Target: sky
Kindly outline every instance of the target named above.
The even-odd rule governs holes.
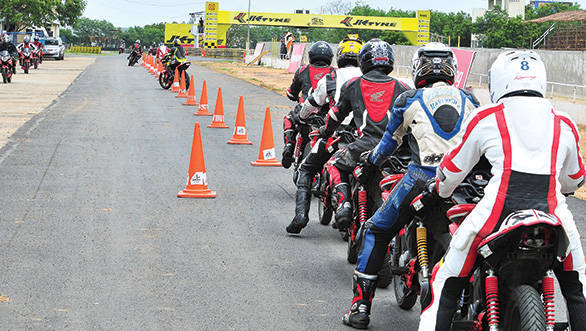
[[[171,0],[87,0],[84,16],[94,19],[105,19],[118,27],[141,26],[154,23],[175,21],[180,22],[189,20],[188,12],[204,11],[205,1]],[[463,11],[471,13],[472,8],[487,8],[488,0],[362,0],[361,2],[375,8],[387,9],[391,7],[400,9],[413,10],[421,10],[430,9],[449,12],[454,11]],[[251,11],[264,12],[274,12],[293,13],[295,9],[308,9],[312,13],[320,13],[321,7],[326,5],[333,0],[293,0],[289,1],[277,0],[251,0]],[[248,0],[219,0],[220,10],[247,10]],[[573,0],[581,4],[582,8],[586,8],[586,0]]]

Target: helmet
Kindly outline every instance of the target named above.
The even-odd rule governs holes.
[[[8,36],[6,32],[2,32],[2,34],[0,36],[0,41],[2,41],[7,42],[8,40]]]
[[[318,41],[311,46],[308,52],[309,60],[310,64],[315,64],[321,62],[330,65],[332,61],[333,55],[333,51],[331,47],[327,42],[323,41]]]
[[[25,43],[28,43],[30,41],[30,37],[27,35],[25,35],[24,40]]]
[[[337,59],[338,67],[341,68],[348,66],[358,66],[358,55],[363,44],[362,40],[346,38],[340,42],[338,46]]]
[[[377,38],[375,38],[370,40],[365,44],[362,47],[358,56],[358,62],[363,75],[376,68],[380,68],[386,75],[392,72],[394,63],[394,52],[390,44]]]
[[[175,38],[173,41],[173,46],[177,47],[181,45],[180,42],[179,38]]]
[[[422,46],[414,53],[412,60],[412,73],[413,81],[416,87],[420,87],[442,81],[452,85],[457,74],[457,59],[451,48],[441,43],[433,42]]]
[[[536,95],[542,97],[546,95],[546,73],[545,66],[538,54],[533,51],[527,50],[521,50],[517,51],[506,51],[500,54],[492,65],[489,71],[489,90],[492,102],[496,102],[503,97],[512,95]]]
[[[135,43],[140,44],[141,43],[139,39],[137,39]]]

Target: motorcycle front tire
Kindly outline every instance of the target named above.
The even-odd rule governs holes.
[[[544,307],[543,302],[540,295],[534,287],[527,285],[520,285],[513,289],[510,295],[503,321],[503,331],[537,331],[546,330],[546,325]]]
[[[164,72],[159,75],[159,83],[162,88],[167,90],[171,87],[172,83],[172,79],[166,79],[165,74]]]
[[[2,71],[2,75],[3,83],[8,83],[8,75],[6,69],[3,68]]]
[[[38,60],[35,60],[34,63],[34,69],[38,69]]]
[[[25,64],[24,69],[24,73],[27,74],[29,73],[29,69],[28,65]]]

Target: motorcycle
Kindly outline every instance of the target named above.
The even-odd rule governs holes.
[[[27,74],[29,73],[29,69],[31,65],[32,59],[32,52],[30,48],[24,48],[21,53],[21,58],[22,68],[25,74]]]
[[[134,66],[139,61],[140,57],[140,53],[134,50],[133,50],[130,55],[129,59],[128,66]]]
[[[119,54],[125,53],[124,52],[124,47],[120,46],[119,49]]]
[[[4,83],[10,83],[12,79],[13,72],[12,68],[14,65],[13,61],[14,61],[12,57],[7,50],[4,50],[0,52],[0,65],[3,82]]]
[[[488,163],[484,158],[456,189],[450,202],[445,202],[434,208],[426,208],[421,200],[422,194],[418,195],[411,200],[408,207],[409,213],[412,218],[409,222],[391,242],[390,270],[393,275],[395,297],[400,308],[407,310],[411,309],[415,304],[419,295],[425,296],[430,294],[429,282],[432,268],[444,255],[449,245],[451,237],[467,214],[471,211],[484,195],[484,190],[491,176]]]
[[[168,89],[172,86],[175,76],[175,71],[176,70],[172,69],[173,65],[176,60],[172,59],[170,54],[163,56],[162,61],[165,70],[159,74],[159,78],[158,78],[160,86],[164,89]],[[186,82],[185,80],[186,90],[188,90],[190,85],[190,81],[191,80],[187,79],[188,75],[186,71],[189,67],[191,63],[187,61],[184,61],[176,67],[180,74],[183,70],[185,72]]]
[[[43,60],[44,50],[44,48],[39,47],[38,49],[33,52],[33,54],[37,60],[38,63],[37,64],[35,67],[36,70],[38,66],[38,65],[42,64]]]
[[[477,267],[467,285],[462,292],[451,330],[519,330],[523,331],[536,330],[568,330],[568,323],[555,323],[554,265],[565,258],[569,240],[558,217],[537,210],[530,209],[513,212],[503,221],[498,231],[485,238],[478,247]]]

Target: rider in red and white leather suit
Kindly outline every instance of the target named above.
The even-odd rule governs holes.
[[[570,242],[568,256],[554,270],[567,303],[570,323],[573,330],[586,330],[586,279],[584,257],[579,234],[566,202],[565,193],[572,193],[584,184],[585,176],[584,164],[579,152],[579,135],[576,125],[567,115],[555,111],[550,101],[544,98],[546,90],[546,78],[545,67],[538,54],[532,51],[506,51],[501,53],[490,69],[490,92],[493,103],[478,109],[477,115],[468,123],[462,142],[444,157],[437,172],[436,193],[441,197],[449,197],[457,186],[483,155],[491,162],[493,176],[485,190],[485,196],[465,220],[453,237],[446,255],[434,270],[431,281],[432,301],[423,304],[419,330],[449,330],[451,322],[461,291],[474,267],[479,243],[499,227],[504,218],[514,211],[525,209],[536,209],[556,215],[562,221]]]

